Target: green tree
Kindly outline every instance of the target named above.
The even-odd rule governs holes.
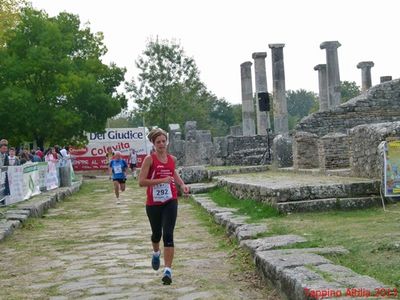
[[[0,118],[3,125],[0,129],[0,136],[6,137],[15,143],[25,140],[29,141],[36,140],[40,146],[45,142],[62,144],[74,141],[85,141],[84,132],[100,132],[104,130],[107,119],[119,113],[126,104],[126,99],[124,95],[118,93],[116,89],[124,79],[125,70],[113,64],[107,66],[101,62],[101,58],[107,51],[102,41],[103,37],[101,33],[93,34],[88,26],[81,28],[79,17],[68,13],[61,13],[57,16],[51,18],[44,12],[27,8],[22,11],[20,20],[6,46],[0,50]]]
[[[6,38],[7,40],[6,34],[12,34],[12,29],[14,29],[19,21],[21,10],[22,8],[27,6],[27,2],[24,0],[1,0],[0,3],[0,47],[4,47],[6,44]]]
[[[304,117],[308,115],[318,107],[318,103],[316,93],[302,89],[292,91],[294,90],[288,90],[286,94],[287,99],[287,103],[289,118],[289,129],[293,129],[296,124]]]
[[[361,93],[360,87],[358,86],[357,86],[356,82],[352,81],[341,81],[341,103],[347,102],[349,100],[360,95]]]
[[[233,116],[234,120],[232,125],[238,125],[242,124],[242,104],[234,104],[233,106],[232,104],[232,108]]]
[[[206,89],[205,85],[201,82],[198,69],[193,58],[187,56],[181,46],[172,40],[149,40],[143,53],[136,61],[136,65],[139,70],[137,79],[131,81],[127,88],[132,94],[133,99],[137,107],[136,113],[145,118],[147,125],[158,126],[166,129],[169,123],[177,123],[183,126],[186,121],[191,120],[197,121],[198,128],[211,129],[214,134],[225,134],[234,121],[233,112],[230,104],[223,99],[219,99]]]

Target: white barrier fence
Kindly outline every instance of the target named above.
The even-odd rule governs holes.
[[[60,186],[60,164],[51,162],[41,162],[37,163],[29,163],[19,166],[2,167],[0,174],[0,204],[7,205],[13,204],[22,201],[26,200],[32,197],[39,194],[43,191],[50,190],[57,188]],[[61,162],[61,168],[69,168],[68,172],[61,172],[63,174],[67,174],[70,176],[69,180],[63,180],[63,182],[72,182],[74,175],[71,162],[69,160]]]

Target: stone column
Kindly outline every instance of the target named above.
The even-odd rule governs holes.
[[[269,115],[267,111],[260,111],[258,100],[258,93],[263,92],[268,93],[267,85],[266,70],[266,66],[265,59],[268,53],[264,52],[257,52],[252,54],[252,58],[254,59],[255,83],[256,103],[257,129],[257,135],[266,135],[269,127],[270,129],[269,119]]]
[[[364,92],[369,89],[372,85],[371,74],[371,69],[374,65],[375,64],[371,61],[364,61],[357,64],[357,69],[361,69],[361,73],[362,83],[361,91]]]
[[[327,75],[326,64],[319,64],[314,67],[314,70],[318,71],[319,89],[319,111],[321,112],[326,111],[329,109],[328,96]]]
[[[392,80],[392,76],[381,76],[380,79],[380,83],[386,82],[387,81],[391,81]]]
[[[337,48],[342,45],[337,41],[327,41],[320,44],[320,49],[326,49],[327,73],[328,97],[329,108],[335,107],[339,105],[341,101],[340,80],[338,58]]]
[[[252,62],[245,62],[240,65],[241,69],[241,77],[242,99],[242,112],[243,136],[250,136],[255,135],[255,119],[253,95],[252,84],[251,68]]]
[[[283,48],[286,44],[269,44],[269,48],[271,48],[272,56],[272,63],[273,85],[273,94],[274,128],[274,132],[277,134],[287,134],[289,130],[288,129],[288,116],[286,95],[285,84],[284,61],[283,54]]]

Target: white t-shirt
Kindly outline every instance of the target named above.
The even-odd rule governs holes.
[[[130,158],[130,163],[132,164],[136,164],[137,162],[137,156],[136,151],[135,153],[131,153]]]
[[[64,148],[60,150],[60,153],[64,159],[69,157],[69,156],[66,149],[65,150]]]

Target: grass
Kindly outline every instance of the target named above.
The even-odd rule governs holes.
[[[295,234],[305,237],[308,241],[284,247],[278,249],[320,247],[329,247],[342,246],[349,250],[349,254],[340,254],[323,255],[337,264],[345,266],[360,274],[370,276],[382,282],[392,288],[400,289],[400,203],[388,205],[386,213],[382,208],[372,208],[360,210],[301,213],[286,215],[280,215],[272,208],[253,200],[241,200],[234,197],[223,189],[216,189],[208,194],[218,206],[237,208],[237,214],[249,216],[251,221],[258,221],[267,225],[269,231],[261,236],[269,236],[289,234]]]
[[[351,211],[339,211],[304,213],[293,214],[278,218],[272,218],[265,221],[270,229],[270,235],[287,234],[296,234],[304,237],[309,241],[303,244],[290,246],[294,248],[301,248],[305,246],[324,247],[342,246],[350,251],[347,255],[324,255],[335,263],[347,267],[360,274],[371,276],[393,288],[400,289],[400,204],[395,204],[387,207],[392,212],[385,212],[380,208],[375,208]]]
[[[237,208],[236,214],[243,215],[249,217],[249,222],[256,222],[266,218],[275,217],[279,216],[279,212],[274,208],[265,204],[249,199],[245,199],[239,200],[223,189],[215,189],[208,194],[214,202],[223,207]]]

